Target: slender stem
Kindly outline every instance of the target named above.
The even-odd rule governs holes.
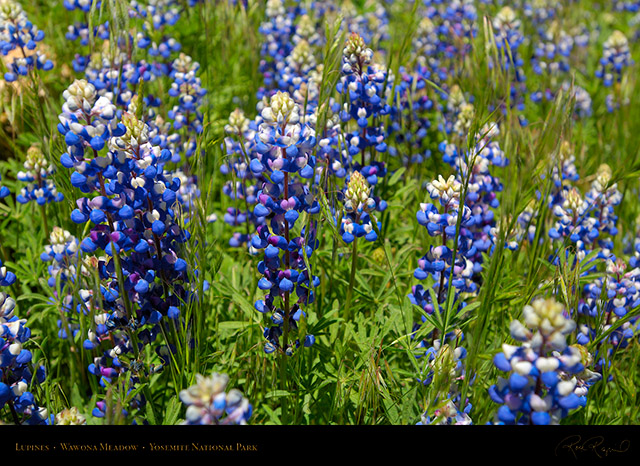
[[[46,209],[44,204],[39,204],[41,215],[43,222],[43,226],[45,234],[45,239],[48,239],[50,236],[50,231],[48,226],[48,222],[46,214]]]
[[[16,425],[21,425],[21,423],[12,401],[8,401],[7,403],[9,407],[13,418]]]
[[[347,297],[345,306],[344,311],[344,317],[346,323],[350,318],[350,308],[353,294],[353,290],[355,283],[355,277],[357,265],[357,247],[358,243],[357,238],[354,238],[352,249],[352,257],[350,278],[349,285],[347,292]]]

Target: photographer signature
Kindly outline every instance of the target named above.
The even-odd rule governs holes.
[[[621,441],[617,444],[605,445],[605,439],[601,436],[597,436],[591,437],[583,441],[581,435],[574,435],[566,438],[557,445],[555,451],[557,457],[560,453],[568,451],[577,459],[579,454],[584,453],[590,453],[594,454],[599,458],[603,458],[616,453],[623,453],[628,451],[630,447],[630,441],[625,439]]]

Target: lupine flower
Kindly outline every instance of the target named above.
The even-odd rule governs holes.
[[[233,207],[229,207],[224,216],[225,223],[239,228],[244,224],[245,231],[235,231],[229,241],[230,246],[237,247],[248,244],[256,228],[264,222],[264,217],[257,217],[252,210],[257,202],[257,193],[261,184],[265,180],[260,173],[254,173],[250,168],[250,159],[254,153],[257,128],[257,121],[262,121],[260,115],[255,122],[248,119],[241,109],[237,109],[230,114],[228,123],[225,127],[225,131],[229,136],[225,138],[224,143],[228,158],[220,167],[221,173],[231,177],[222,188],[224,194],[228,196],[233,203]]]
[[[129,112],[118,118],[108,97],[98,97],[94,87],[86,81],[75,81],[64,94],[66,99],[59,129],[68,145],[68,152],[61,157],[61,165],[74,170],[70,183],[88,195],[77,200],[71,219],[77,224],[92,223],[90,234],[80,242],[80,249],[87,254],[105,253],[95,264],[101,280],[101,297],[93,296],[93,300],[100,299],[103,312],[96,316],[95,327],[91,328],[83,346],[87,349],[97,349],[101,346],[109,346],[88,369],[105,384],[131,369],[133,384],[137,379],[134,375],[145,367],[123,366],[118,356],[126,352],[136,356],[139,349],[134,346],[151,344],[158,336],[162,319],[179,319],[179,303],[189,299],[189,292],[184,286],[189,280],[186,261],[181,256],[180,245],[186,241],[189,234],[178,225],[174,208],[181,180],[164,175],[163,164],[171,160],[171,152],[151,144],[149,126]],[[154,349],[161,354],[168,346],[156,344]],[[144,405],[144,397],[135,402]]]
[[[521,54],[520,47],[524,40],[524,36],[521,29],[522,24],[515,11],[510,6],[505,6],[498,12],[493,21],[493,26],[495,41],[498,51],[500,63],[497,65],[508,71],[511,79],[510,86],[510,100],[512,107],[519,111],[524,110],[524,98],[527,91],[525,82],[526,80],[523,67],[524,61]],[[527,123],[523,115],[519,115],[520,121],[523,125]]]
[[[535,102],[540,102],[543,98],[549,101],[555,97],[559,84],[563,81],[563,77],[569,72],[570,68],[569,60],[574,44],[574,40],[572,36],[561,29],[558,22],[553,22],[547,27],[539,30],[538,39],[535,45],[535,49],[531,60],[533,67],[535,73],[544,77],[543,85],[548,86],[544,89],[531,93],[531,99]]]
[[[460,411],[453,401],[447,400],[443,405],[434,410],[433,417],[425,413],[421,418],[421,421],[416,424],[418,425],[472,425],[472,420],[467,411]],[[472,405],[468,405],[469,409]]]
[[[297,15],[296,9],[288,10],[286,9],[282,0],[268,0],[266,6],[266,12],[267,20],[262,23],[258,31],[265,36],[261,50],[260,72],[263,74],[264,84],[264,88],[260,89],[258,93],[258,98],[269,97],[272,90],[277,87],[276,67],[280,64],[284,63],[285,58],[289,56],[294,46],[292,39],[295,32],[294,20]]]
[[[584,247],[585,238],[589,243],[597,237],[597,230],[594,228],[595,224],[595,219],[587,216],[588,205],[583,199],[577,188],[572,188],[567,193],[561,205],[556,205],[553,210],[554,215],[558,218],[556,226],[549,231],[549,236],[553,239],[558,239],[568,237],[577,246],[579,251],[584,251]]]
[[[542,25],[548,22],[557,16],[557,6],[547,0],[534,0],[532,1],[525,1],[523,7],[523,13],[533,24],[539,28]]]
[[[464,362],[467,354],[465,348],[459,345],[459,341],[464,338],[461,331],[457,330],[446,335],[443,343],[438,339],[434,339],[432,345],[427,348],[424,354],[419,353],[416,358],[426,357],[419,381],[430,389],[429,395],[430,405],[422,415],[418,425],[468,425],[473,422],[469,416],[472,406],[467,399],[461,404],[460,383],[464,381],[466,376]],[[417,347],[421,350],[429,345],[423,340]]]
[[[571,145],[568,141],[563,141],[559,149],[554,155],[552,162],[553,163],[551,177],[552,175],[553,184],[550,191],[548,201],[549,206],[552,210],[557,205],[562,203],[566,195],[566,191],[570,189],[580,178],[575,165],[575,157]]]
[[[634,64],[631,56],[627,37],[620,31],[616,29],[611,35],[603,44],[603,54],[599,62],[599,66],[596,70],[595,75],[602,80],[605,87],[611,87],[615,85],[619,89],[608,94],[606,98],[606,103],[607,109],[610,113],[621,105],[628,103],[621,94],[619,87],[620,86],[625,69]]]
[[[602,79],[605,86],[609,87],[615,82],[620,82],[624,69],[633,63],[630,54],[628,40],[622,31],[616,30],[611,35],[603,44],[603,54],[599,62],[599,67],[596,71],[596,77]]]
[[[58,192],[53,181],[49,177],[53,174],[54,170],[53,165],[46,162],[44,155],[38,146],[31,146],[27,151],[26,160],[24,164],[25,171],[20,171],[17,175],[17,179],[27,184],[16,198],[17,201],[24,204],[30,201],[35,201],[41,205],[52,202],[61,202],[64,198],[63,194]]]
[[[501,405],[497,412],[498,423],[507,424],[535,424],[540,425],[557,424],[573,410],[585,405],[589,384],[599,379],[598,375],[588,369],[581,348],[567,345],[566,337],[576,329],[576,323],[566,316],[563,306],[552,299],[537,299],[523,309],[524,323],[517,320],[511,322],[510,331],[512,338],[523,343],[519,346],[503,344],[502,351],[494,357],[494,365],[500,370],[509,374],[507,378],[500,377],[498,383],[489,387],[489,395],[492,400]]]
[[[49,285],[54,287],[59,276],[61,276],[63,286],[67,279],[72,278],[74,274],[75,258],[79,248],[79,241],[67,231],[55,225],[50,234],[50,244],[45,246],[45,250],[40,256],[43,261],[52,261],[53,265],[49,266],[49,275],[50,273]]]
[[[499,206],[498,194],[502,191],[502,184],[499,178],[492,174],[493,167],[504,167],[510,162],[502,150],[497,139],[500,133],[498,125],[494,123],[488,123],[475,135],[476,144],[470,151],[461,153],[455,145],[444,142],[440,144],[440,150],[443,154],[443,161],[450,163],[456,170],[458,183],[467,183],[467,193],[464,205],[469,208],[473,217],[473,224],[467,227],[465,234],[468,238],[473,240],[473,246],[476,250],[475,255],[468,258],[473,262],[475,275],[479,277],[481,272],[483,259],[482,254],[488,252],[492,247],[491,229],[496,226],[495,211]]]
[[[470,127],[475,111],[473,104],[467,100],[466,96],[458,85],[453,85],[448,93],[445,107],[441,110],[441,121],[439,124],[439,129],[446,134],[455,136],[459,139],[465,139]]]
[[[511,249],[515,250],[521,247],[526,242],[532,243],[534,241],[536,230],[535,219],[537,215],[536,203],[533,199],[517,217],[514,234],[516,239],[516,244]]]
[[[613,208],[620,203],[622,196],[615,183],[611,183],[612,172],[609,166],[604,164],[600,166],[590,189],[583,197],[575,187],[567,190],[561,205],[557,203],[553,208],[553,213],[558,219],[554,228],[549,230],[550,237],[554,240],[568,238],[576,245],[580,259],[596,246],[601,250],[600,255],[603,259],[609,257],[610,251],[613,247],[613,239],[617,234],[617,217]]]
[[[257,227],[257,235],[252,237],[251,244],[257,250],[264,250],[264,260],[259,263],[258,269],[263,276],[258,283],[259,288],[268,292],[264,300],[256,301],[255,306],[260,313],[272,312],[273,327],[264,328],[265,352],[270,353],[278,349],[292,355],[294,347],[289,345],[289,331],[297,330],[297,322],[306,316],[302,308],[315,300],[314,288],[319,285],[319,278],[311,276],[306,266],[305,257],[309,258],[317,247],[315,222],[312,220],[303,227],[299,237],[292,237],[291,233],[302,212],[312,215],[319,212],[319,206],[305,185],[298,181],[294,177],[310,178],[314,172],[315,158],[310,154],[316,142],[314,132],[309,126],[300,124],[300,108],[287,93],[277,92],[260,112],[263,119],[256,136],[256,158],[251,160],[250,169],[255,174],[265,173],[268,179],[257,194],[258,201],[254,209],[255,217],[265,217],[265,223]],[[296,340],[295,346],[311,346],[314,341],[313,335],[306,335],[304,341]],[[298,298],[295,303],[289,303],[294,289]]]
[[[362,37],[366,43],[376,45],[387,39],[389,35],[389,19],[385,7],[376,0],[365,0],[364,5],[364,11],[360,14],[353,4],[346,3],[342,7],[340,11],[344,18],[346,32],[353,34],[354,33]]]
[[[185,425],[245,425],[252,415],[252,406],[239,390],[233,389],[226,392],[229,377],[225,374],[213,373],[209,378],[196,373],[196,384],[180,392],[180,399],[187,407]]]
[[[447,289],[452,285],[456,294],[463,292],[475,292],[477,287],[472,281],[474,270],[473,262],[468,259],[476,254],[476,250],[467,232],[469,227],[473,225],[474,219],[469,208],[460,205],[461,183],[452,175],[446,180],[440,175],[438,179],[434,180],[426,186],[432,199],[437,200],[441,207],[441,212],[436,205],[429,203],[421,203],[421,208],[417,213],[417,221],[426,228],[429,235],[440,239],[440,245],[430,246],[429,250],[418,262],[418,266],[414,272],[414,277],[419,280],[424,280],[430,276],[434,279],[434,288],[439,303],[432,303],[430,294],[420,285],[413,286],[410,296],[411,302],[417,305],[428,314],[432,314],[435,309],[435,305],[443,302],[447,295]],[[462,215],[460,231],[455,261],[453,263],[453,252],[449,245],[456,238],[458,215]],[[452,268],[453,276],[450,283]]]
[[[172,69],[170,76],[173,80],[171,88],[168,92],[170,96],[178,98],[178,105],[174,106],[168,113],[168,117],[174,122],[173,126],[176,131],[184,130],[185,135],[174,141],[175,147],[172,160],[174,162],[184,161],[193,155],[197,147],[196,136],[202,133],[203,129],[202,125],[203,117],[199,110],[203,99],[207,92],[201,85],[201,80],[197,75],[200,65],[189,56],[181,53],[179,57],[172,63]]]
[[[130,1],[129,16],[132,18],[142,18],[144,21],[141,30],[138,31],[136,38],[138,47],[144,49],[148,48],[151,56],[158,57],[169,58],[172,53],[180,51],[181,46],[175,38],[162,34],[165,27],[175,25],[180,18],[180,8],[175,0],[156,0],[145,4],[134,0]],[[153,40],[157,38],[160,40]]]
[[[2,199],[10,195],[10,191],[7,187],[0,184],[0,199]],[[1,182],[1,178],[0,176],[0,180]]]
[[[304,39],[300,39],[290,53],[284,60],[283,66],[277,66],[276,75],[278,79],[278,88],[285,91],[295,97],[297,92],[300,96],[299,103],[303,105],[308,96],[306,92],[301,92],[301,89],[308,91],[307,83],[309,80],[309,75],[317,66],[313,51],[309,43]],[[310,98],[313,102],[314,97]]]
[[[592,99],[588,92],[583,88],[574,84],[572,85],[566,80],[561,87],[566,91],[569,91],[574,103],[574,115],[578,118],[586,118],[592,114]]]
[[[27,320],[14,314],[16,303],[14,299],[4,292],[0,292],[0,410],[8,403],[15,414],[14,420],[16,423],[41,424],[47,423],[48,415],[46,408],[39,407],[34,395],[29,390],[30,384],[43,383],[46,375],[44,367],[32,367],[32,353],[23,346],[28,343],[31,336],[31,330],[26,326]],[[14,283],[16,278],[14,273],[7,270],[0,261],[0,286],[8,286]]]
[[[385,176],[387,171],[385,163],[377,159],[376,155],[387,151],[384,126],[379,121],[391,112],[391,107],[385,102],[387,89],[385,83],[389,86],[393,78],[388,72],[378,65],[372,62],[373,52],[359,35],[353,33],[346,42],[343,50],[342,67],[342,76],[337,85],[338,92],[343,95],[345,102],[339,114],[342,121],[347,122],[353,120],[357,125],[356,129],[344,136],[348,153],[351,158],[350,165],[351,171],[359,170],[370,185],[376,185],[381,177]],[[386,201],[375,197],[376,209],[383,212],[387,206]],[[360,163],[354,162],[359,154]]]
[[[4,79],[9,82],[15,81],[21,76],[27,76],[33,69],[40,69],[47,71],[53,68],[54,64],[41,50],[37,50],[37,43],[44,39],[44,32],[38,29],[34,24],[30,22],[20,4],[13,0],[1,0],[0,5],[0,52],[4,57],[11,53],[14,57],[9,66],[9,71],[4,75]]]
[[[49,277],[47,281],[52,290],[53,296],[56,300],[56,304],[64,313],[57,322],[59,339],[75,338],[80,329],[80,316],[87,313],[88,303],[93,297],[93,291],[90,284],[88,289],[82,287],[84,279],[92,276],[90,271],[96,268],[90,256],[81,258],[79,241],[67,231],[55,225],[50,234],[50,244],[45,246],[45,251],[40,255],[42,261],[49,262],[48,269]],[[68,285],[78,284],[77,295]]]
[[[60,413],[56,414],[55,419],[55,425],[86,425],[87,423],[86,418],[78,412],[77,406],[72,407],[63,409]]]
[[[370,212],[376,208],[376,201],[370,196],[371,192],[367,182],[359,172],[355,171],[352,175],[344,195],[344,208],[345,214],[341,222],[340,231],[343,239],[346,243],[350,243],[358,237],[364,236],[370,242],[376,241],[378,237],[376,231],[371,222]],[[377,228],[380,229],[380,222],[377,222]]]
[[[428,91],[429,87],[427,83],[432,75],[426,66],[416,66],[412,72],[401,66],[400,71],[400,82],[396,91],[396,104],[391,113],[392,121],[388,132],[395,138],[395,144],[389,147],[389,153],[394,156],[401,154],[404,163],[408,166],[414,163],[421,163],[431,156],[431,151],[425,147],[428,139],[428,131],[431,127],[431,111],[434,107],[434,103],[429,96]],[[394,146],[402,147],[404,145],[403,149],[399,151]],[[406,150],[407,154],[403,155]]]
[[[90,12],[92,6],[93,0],[63,0],[63,5],[66,9],[71,11],[75,9],[78,9],[84,12]],[[100,8],[101,4],[101,0],[96,1],[96,7]]]
[[[418,57],[422,65],[428,67],[435,82],[446,86],[447,76],[456,76],[461,72],[460,65],[472,49],[471,43],[477,32],[477,13],[475,3],[471,0],[456,0],[445,2],[438,0],[427,0],[423,2],[426,8],[423,19],[418,29],[417,35],[418,39],[416,52],[419,53],[420,48],[424,49],[427,53],[424,58]]]
[[[640,270],[634,268],[627,272],[627,263],[619,258],[614,260],[610,258],[606,262],[605,276],[596,278],[584,286],[583,295],[577,308],[576,319],[578,323],[577,342],[582,345],[588,345],[598,336],[609,330],[619,319],[624,318],[631,310],[640,306],[640,289],[638,280],[640,276]],[[594,356],[595,360],[594,369],[598,372],[602,372],[603,367],[609,363],[615,352],[627,347],[635,335],[637,319],[635,317],[620,326],[610,334],[606,341],[610,346],[604,346],[605,341],[600,341]],[[634,260],[629,262],[635,264]]]

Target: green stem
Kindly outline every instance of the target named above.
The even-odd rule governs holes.
[[[45,240],[48,240],[50,237],[50,231],[48,226],[48,222],[46,214],[46,208],[44,204],[39,204],[41,215],[43,222],[43,226],[45,234]]]
[[[352,258],[350,278],[349,285],[347,292],[347,298],[344,310],[344,319],[346,323],[350,318],[350,308],[353,294],[353,290],[355,282],[355,277],[357,265],[357,246],[358,242],[356,237],[353,242],[352,251]]]

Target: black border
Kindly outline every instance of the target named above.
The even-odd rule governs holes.
[[[345,426],[250,426],[0,426],[0,444],[4,459],[81,458],[99,459],[180,457],[198,459],[234,458],[291,461],[313,459],[347,461],[353,456],[359,461],[386,462],[390,459],[409,458],[425,461],[455,460],[502,459],[554,460],[571,462],[618,460],[637,456],[640,426]],[[135,450],[118,450],[119,445],[135,446]],[[63,445],[76,445],[76,451],[64,450]]]

